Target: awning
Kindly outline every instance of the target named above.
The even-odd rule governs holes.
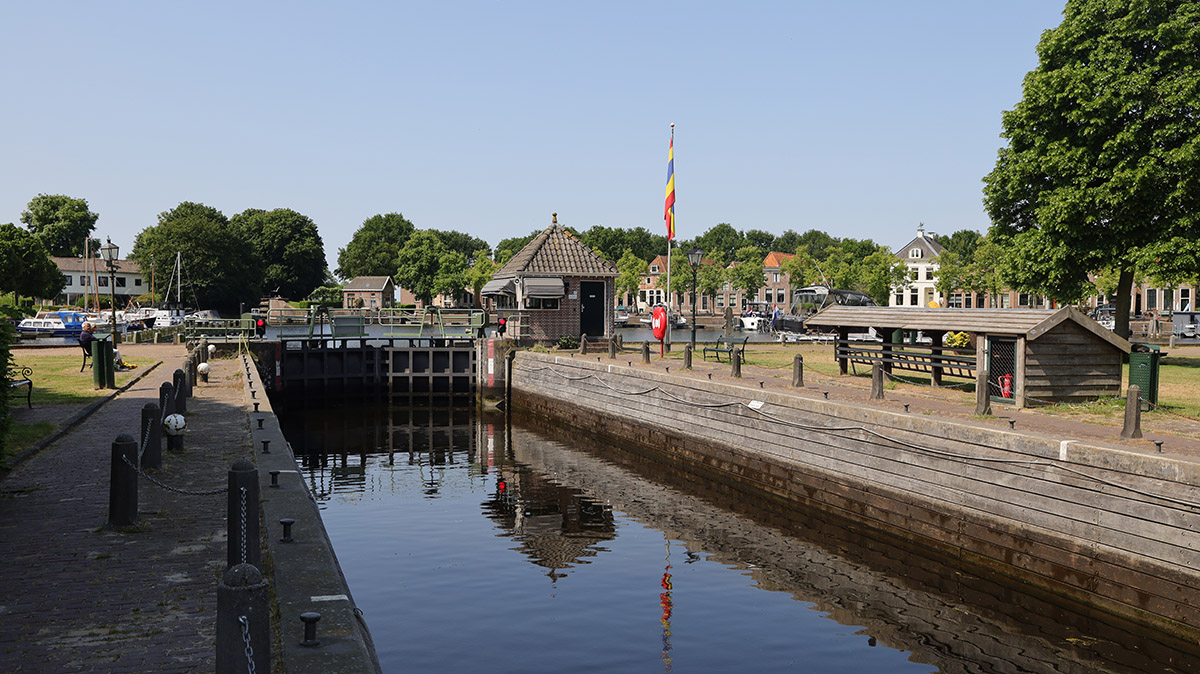
[[[523,280],[525,297],[542,298],[554,298],[561,297],[565,294],[563,281],[561,277],[549,278],[528,277]]]
[[[515,294],[515,281],[511,278],[506,279],[498,279],[487,282],[481,289],[481,295]]]

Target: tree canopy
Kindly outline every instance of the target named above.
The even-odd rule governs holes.
[[[183,202],[176,207],[159,215],[157,224],[143,230],[136,236],[131,256],[148,273],[152,263],[157,264],[160,275],[169,271],[176,254],[180,254],[183,267],[183,301],[197,304],[196,308],[211,308],[227,311],[235,310],[241,302],[255,302],[260,296],[260,276],[256,267],[257,259],[249,243],[219,210],[199,203]]]
[[[1109,268],[1119,269],[1116,332],[1127,337],[1131,286],[1138,269],[1160,277],[1195,278],[1200,251],[1200,127],[1196,123],[1200,92],[1200,3],[1193,0],[1068,0],[1061,25],[1044,33],[1037,48],[1040,65],[1025,76],[1022,101],[1003,115],[1003,136],[1010,142],[1000,150],[995,168],[985,177],[984,202],[993,224],[991,232],[1004,256],[1004,280],[1018,289],[1043,293],[1064,301],[1078,300],[1092,291],[1087,275]]]
[[[268,292],[295,299],[304,298],[326,281],[327,273],[323,244],[315,223],[308,217],[289,209],[282,208],[269,211],[250,209],[232,217],[228,223],[252,248],[259,262],[257,266],[261,273],[260,286]]]
[[[85,243],[94,229],[99,214],[90,211],[86,200],[62,195],[40,194],[28,203],[28,209],[21,214],[20,221],[40,239],[47,252],[52,256],[77,257],[84,253]]]
[[[398,251],[397,262],[391,273],[399,286],[413,293],[413,295],[427,305],[435,294],[442,291],[445,278],[453,274],[454,270],[442,271],[443,262],[454,264],[456,260],[445,258],[451,252],[437,233],[426,230],[417,230]],[[465,267],[465,259],[461,260]]]
[[[413,223],[406,219],[399,213],[376,214],[364,221],[345,248],[339,249],[336,274],[340,279],[347,280],[360,276],[391,276],[395,271],[397,253],[416,229]]]
[[[0,293],[14,292],[21,296],[52,299],[65,287],[63,275],[48,254],[40,238],[32,233],[9,223],[0,225]]]

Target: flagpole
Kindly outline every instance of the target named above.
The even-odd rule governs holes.
[[[667,298],[666,306],[667,321],[666,344],[671,344],[672,319],[671,312],[673,295],[670,281],[672,242],[672,236],[675,224],[674,205],[672,202],[671,207],[670,228],[667,239],[667,258],[666,262],[667,270],[667,286],[666,290]],[[670,144],[672,159],[670,168],[671,174],[670,178],[673,183],[673,139],[675,123],[670,123]]]

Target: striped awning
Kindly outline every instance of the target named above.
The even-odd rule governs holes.
[[[481,290],[481,295],[515,294],[515,281],[511,278],[506,279],[495,279],[486,283]]]
[[[554,298],[561,297],[565,294],[563,280],[559,277],[548,278],[530,277],[526,277],[523,281],[525,297],[542,298]]]

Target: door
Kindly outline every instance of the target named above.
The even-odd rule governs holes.
[[[1016,356],[1017,342],[1015,338],[989,336],[987,340],[988,360],[988,380],[989,394],[993,400],[1000,402],[1012,402],[1015,396]]]
[[[593,337],[601,337],[607,335],[605,317],[607,302],[604,282],[592,281],[581,281],[580,286],[580,327],[581,333]]]

